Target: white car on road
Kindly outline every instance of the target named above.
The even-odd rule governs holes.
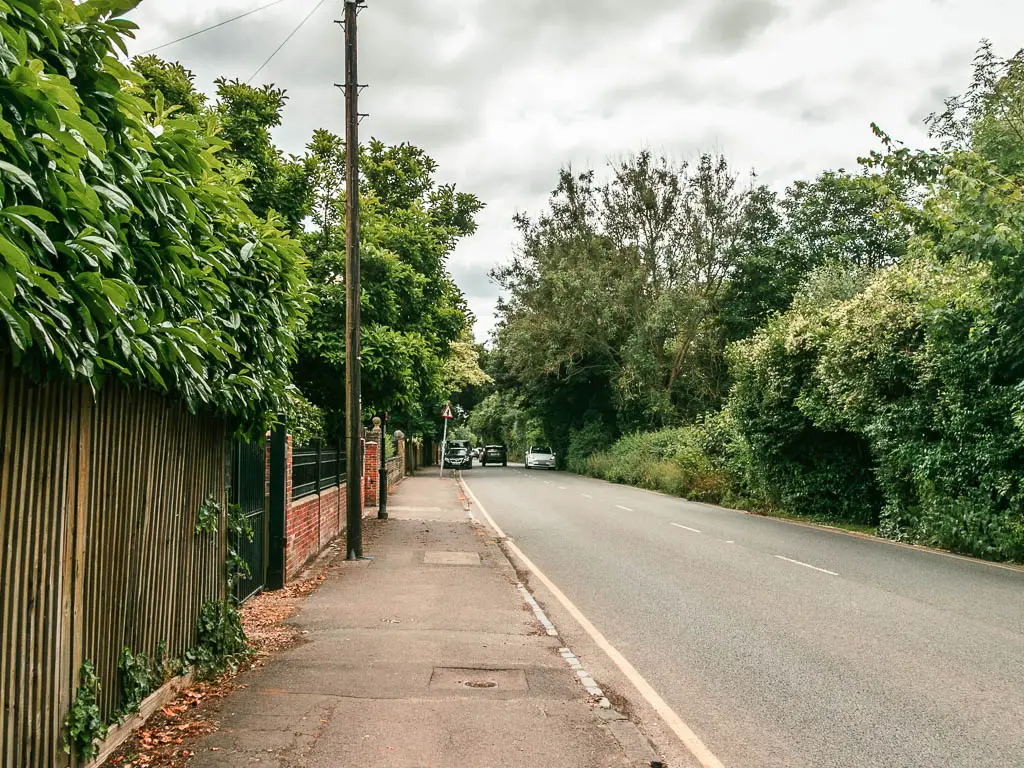
[[[555,455],[548,446],[532,446],[526,454],[525,461],[525,469],[540,468],[556,469]]]

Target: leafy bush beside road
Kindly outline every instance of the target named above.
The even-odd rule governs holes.
[[[1024,561],[1024,53],[1003,60],[984,42],[977,53],[972,84],[926,120],[934,148],[912,152],[874,127],[882,147],[861,160],[859,172],[828,171],[777,194],[763,185],[742,188],[724,163],[700,163],[697,171],[642,153],[607,168],[605,185],[592,173],[563,174],[546,210],[536,221],[521,218],[522,248],[510,265],[495,274],[507,291],[491,358],[504,386],[524,392],[542,431],[575,471],[702,500],[878,530],[884,536],[997,560]]]
[[[821,291],[813,291],[730,352],[736,381],[725,409],[698,424],[626,436],[607,449],[567,463],[573,471],[690,498],[753,510],[795,514],[821,521],[877,528],[883,536],[998,560],[1024,560],[1024,519],[1019,488],[1024,442],[1015,419],[1018,390],[1003,383],[1004,374],[987,364],[1000,354],[991,336],[997,287],[986,264],[957,258],[944,263],[919,259],[882,271],[862,292],[844,300],[821,304]]]
[[[115,57],[134,25],[108,16],[134,4],[55,2],[5,5],[0,17],[0,312],[4,330],[2,343],[18,365],[41,378],[65,376],[99,386],[110,376],[176,393],[193,409],[208,407],[241,419],[256,419],[282,403],[298,325],[307,307],[302,253],[273,217],[262,219],[253,214],[244,198],[240,171],[217,158],[224,146],[215,116],[180,117],[157,92],[153,104],[133,93],[143,79]]]
[[[624,483],[697,500],[715,503],[728,503],[734,499],[733,492],[736,485],[729,477],[727,468],[706,453],[702,443],[705,434],[699,426],[689,426],[644,433],[640,432],[620,439],[607,450],[595,453],[583,459],[573,459],[568,462],[568,469],[618,483]]]

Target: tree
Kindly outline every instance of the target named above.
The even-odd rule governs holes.
[[[132,59],[132,67],[143,76],[144,81],[136,88],[147,101],[154,102],[157,93],[162,94],[165,105],[178,107],[180,114],[199,117],[206,108],[206,97],[195,89],[194,74],[178,62],[167,62],[154,55],[137,56]]]
[[[230,146],[229,156],[246,171],[245,185],[249,191],[249,205],[257,215],[264,216],[273,210],[282,216],[295,236],[299,234],[308,208],[309,187],[308,172],[303,163],[294,158],[285,158],[273,142],[270,130],[281,123],[283,109],[287,99],[286,91],[269,84],[258,87],[221,77],[216,80],[217,100],[213,110],[221,122],[221,134]]]
[[[225,146],[213,121],[178,117],[144,79],[116,59],[131,23],[104,17],[116,4],[67,2],[15,5],[0,18],[3,40],[21,40],[0,57],[0,247],[0,328],[13,363],[43,379],[61,375],[99,388],[108,376],[174,393],[193,409],[212,409],[250,427],[285,398],[297,326],[305,314],[307,299],[301,253],[274,216],[259,218],[247,207],[234,169],[219,159]],[[154,92],[155,105],[125,91]]]
[[[473,357],[472,363],[480,372],[481,376],[475,373],[472,378],[474,382],[456,389],[451,396],[451,400],[453,407],[457,406],[469,414],[488,396],[496,391],[496,385],[492,376],[487,372],[491,365],[491,354],[489,350],[484,344],[474,343],[472,335],[468,329],[464,335],[464,343],[471,344]]]
[[[748,337],[773,314],[788,309],[798,288],[814,269],[830,263],[851,271],[874,270],[899,262],[905,254],[911,227],[899,208],[909,197],[909,183],[890,174],[873,172],[866,168],[860,175],[827,170],[812,182],[798,181],[789,186],[781,200],[764,188],[755,192],[748,208],[749,224],[745,229],[747,236],[736,270],[730,277],[723,309],[727,337],[732,341]]]
[[[458,339],[451,343],[448,356],[444,363],[443,373],[445,390],[452,393],[457,393],[472,388],[477,388],[485,386],[493,381],[482,369],[480,363],[480,351],[474,341],[470,327],[467,325]]]
[[[964,94],[945,99],[943,111],[931,114],[926,121],[932,137],[940,140],[940,146],[943,151],[972,151],[993,163],[1006,175],[1024,175],[1024,48],[1006,60],[995,54],[989,41],[983,40],[976,54],[972,82]]]
[[[323,129],[316,129],[307,147],[305,165],[309,173],[310,195],[310,212],[314,225],[319,232],[321,242],[319,247],[322,252],[338,244],[337,234],[344,221],[344,212],[339,205],[346,182],[346,168],[344,142],[340,137]]]
[[[498,357],[541,415],[553,445],[564,454],[570,433],[583,429],[586,418],[598,421],[615,434],[641,426],[673,423],[719,405],[727,390],[724,342],[718,322],[719,305],[727,278],[735,266],[748,225],[751,190],[742,186],[723,158],[704,155],[693,169],[644,152],[611,166],[609,182],[599,186],[592,171],[579,174],[563,169],[546,211],[535,221],[521,215],[517,220],[523,244],[513,262],[493,273],[508,295],[499,306]]]
[[[475,350],[466,335],[471,320],[463,296],[447,272],[447,257],[459,239],[474,232],[473,216],[482,206],[476,198],[434,181],[435,162],[417,148],[405,144],[389,147],[375,140],[360,151],[363,180],[360,209],[362,277],[362,323],[361,354],[363,405],[366,410],[390,411],[392,420],[412,432],[431,426],[443,400],[459,388],[481,381],[482,371],[474,363]],[[301,338],[295,377],[306,396],[338,419],[342,410],[344,376],[345,274],[342,170],[344,166],[344,143],[327,131],[317,131],[308,147],[305,161],[312,184],[311,208],[316,229],[304,237],[317,304]]]

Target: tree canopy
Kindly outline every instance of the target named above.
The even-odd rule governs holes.
[[[40,5],[16,3],[0,19],[0,237],[0,307],[6,347],[18,365],[42,377],[61,375],[90,382],[96,388],[110,375],[176,393],[193,408],[210,407],[242,420],[256,420],[280,403],[289,380],[297,327],[305,314],[307,302],[301,250],[275,215],[258,216],[246,205],[243,179],[234,165],[219,158],[226,145],[217,122],[208,114],[180,114],[165,101],[162,89],[147,88],[143,77],[117,60],[132,23],[109,17],[118,4],[59,1]],[[188,73],[182,70],[167,79],[187,101]]]
[[[420,149],[407,144],[387,145],[374,140],[360,150],[362,182],[360,193],[362,315],[361,360],[364,409],[390,412],[407,430],[432,429],[443,400],[463,387],[484,381],[467,335],[472,322],[462,294],[447,271],[447,259],[458,240],[475,232],[474,216],[483,206],[474,196],[435,181],[435,162]],[[301,336],[295,380],[308,397],[325,410],[339,415],[343,410],[345,365],[345,312],[344,141],[327,131],[316,132],[303,159],[310,174],[313,229],[302,237],[311,262],[309,273],[317,304]]]
[[[1024,100],[1024,52],[1003,60],[982,43],[970,87],[926,120],[935,148],[910,150],[873,125],[882,147],[867,154],[855,171],[825,171],[812,181],[796,181],[780,194],[759,185],[742,186],[720,158],[704,156],[691,168],[642,152],[599,173],[563,171],[548,208],[537,220],[520,217],[521,252],[496,274],[506,291],[488,364],[496,389],[469,419],[481,429],[512,431],[495,413],[499,404],[537,423],[573,469],[704,499],[877,529],[886,536],[997,559],[1024,560]]]

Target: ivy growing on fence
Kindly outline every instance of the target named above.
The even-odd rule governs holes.
[[[222,601],[209,601],[203,604],[196,624],[197,636],[197,645],[187,653],[186,657],[193,666],[199,678],[209,679],[227,672],[235,672],[242,661],[249,657],[250,649],[237,606],[234,600],[230,598]]]
[[[198,534],[208,533],[212,534],[218,531],[220,518],[221,508],[216,498],[211,493],[203,502],[198,509],[195,527],[195,532]]]
[[[122,649],[118,664],[118,674],[120,686],[121,702],[118,719],[138,713],[142,702],[159,684],[158,677],[153,666],[145,653],[134,654],[128,647]]]
[[[16,364],[42,378],[61,376],[87,381],[96,389],[111,375],[178,395],[194,410],[208,407],[241,420],[256,421],[283,402],[295,331],[307,307],[301,250],[271,218],[256,218],[244,200],[240,171],[220,161],[217,116],[181,117],[157,95],[154,105],[129,92],[142,79],[116,58],[134,24],[111,16],[135,6],[130,0],[53,1],[0,3],[0,353],[6,347]]]
[[[238,548],[242,542],[252,543],[255,533],[241,507],[237,504],[230,504],[228,508],[227,526],[229,536],[228,540],[226,569],[227,573],[227,589],[229,594],[233,595],[235,586],[240,580],[250,576],[251,572],[248,562],[243,558]]]
[[[108,729],[102,717],[98,702],[98,696],[100,689],[100,680],[91,661],[85,660],[80,669],[80,683],[71,707],[65,719],[64,749],[67,754],[73,753],[87,761],[97,754],[97,743],[106,736]]]

